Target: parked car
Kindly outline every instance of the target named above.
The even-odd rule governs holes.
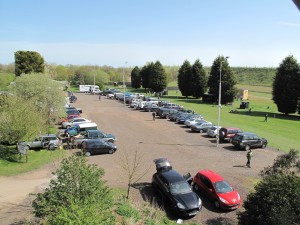
[[[171,114],[168,116],[169,120],[172,121],[176,121],[177,118],[187,112],[183,111],[178,111],[177,113]]]
[[[201,192],[205,195],[212,201],[214,202],[215,207],[220,208],[226,210],[233,210],[238,208],[241,204],[241,198],[238,192],[220,175],[210,170],[201,170],[195,175],[193,179],[194,189]]]
[[[66,111],[70,111],[74,110],[76,113],[76,109],[79,113],[82,113],[82,109],[80,108],[76,108],[72,106],[68,106],[70,107],[66,107]],[[74,114],[76,114],[75,112]],[[69,113],[68,112],[68,114],[69,114]]]
[[[200,122],[205,122],[203,116],[199,115],[197,117],[193,117],[189,119],[185,120],[184,125],[185,123],[186,127],[191,127],[191,126],[196,124]]]
[[[111,134],[107,134],[99,130],[87,130],[84,134],[80,134],[71,138],[71,140],[72,144],[76,146],[81,147],[82,143],[87,140],[90,139],[100,139],[104,141],[113,143],[117,141],[117,139],[115,136]]]
[[[22,145],[25,146],[26,150],[31,149],[45,148],[51,150],[53,150],[57,148],[60,144],[60,139],[55,135],[57,134],[46,134],[44,135],[40,135],[39,137],[32,141],[26,142],[19,142],[18,145]]]
[[[95,123],[90,122],[90,123],[75,124],[74,127],[67,128],[64,132],[64,134],[65,134],[69,133],[68,134],[70,137],[78,135],[80,133],[84,134],[86,131],[91,130],[97,130],[97,124]]]
[[[208,128],[212,127],[214,125],[210,122],[204,121],[206,122],[202,122],[196,123],[197,124],[191,126],[190,128],[192,132],[198,132],[202,133],[207,132]]]
[[[168,202],[173,208],[177,215],[184,216],[194,216],[199,212],[202,207],[202,202],[198,195],[191,189],[191,187],[184,177],[174,170],[172,168],[169,161],[165,159],[156,159],[154,161],[156,165],[157,172],[153,175],[152,180],[152,184],[154,189],[158,191]]]
[[[219,139],[220,141],[224,141],[231,142],[234,135],[238,133],[242,133],[243,132],[242,129],[233,127],[224,127],[219,130]]]
[[[242,149],[247,150],[247,151],[253,148],[266,148],[268,142],[265,138],[261,138],[257,135],[253,133],[247,132],[243,132],[245,133],[239,133],[234,135],[231,142],[235,147]]]
[[[210,138],[211,137],[215,138],[217,136],[218,126],[212,126],[211,128],[210,126],[207,130],[207,134]],[[221,128],[221,126],[219,126],[219,131]]]
[[[69,128],[74,125],[76,124],[83,123],[92,122],[89,120],[84,118],[78,117],[80,118],[75,118],[73,119],[62,123],[62,128]]]
[[[83,154],[86,156],[90,156],[95,154],[99,154],[106,153],[112,154],[117,150],[117,146],[114,144],[110,142],[105,142],[104,140],[98,139],[91,139],[84,141],[81,145],[81,149]]]
[[[70,115],[65,116],[67,117],[61,118],[59,119],[57,123],[58,125],[62,125],[62,123],[73,119],[75,118],[79,118],[81,116],[77,114],[72,115],[74,114],[70,114]]]
[[[70,103],[75,103],[77,101],[77,97],[73,95],[72,94],[69,98]]]
[[[193,116],[195,116],[191,113],[185,112],[185,113],[180,115],[180,116],[176,118],[176,123],[180,124],[184,124],[185,120],[186,120],[192,117]]]

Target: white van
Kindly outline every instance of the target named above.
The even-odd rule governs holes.
[[[97,124],[92,122],[86,122],[88,123],[83,123],[75,125],[77,128],[78,126],[79,132],[79,133],[83,131],[90,130],[97,130]]]

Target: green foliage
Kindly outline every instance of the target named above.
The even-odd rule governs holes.
[[[33,103],[27,106],[30,108],[35,106],[44,118],[44,122],[38,125],[44,125],[49,126],[54,123],[57,119],[64,111],[63,107],[65,104],[65,98],[63,90],[63,85],[57,82],[52,80],[48,75],[40,74],[31,74],[24,76],[19,76],[16,80],[12,90],[16,95],[25,100],[29,100]]]
[[[149,63],[147,65],[143,66],[140,72],[141,77],[142,81],[142,87],[145,88],[151,88],[151,72],[154,66],[153,62]]]
[[[135,67],[134,68],[131,73],[131,86],[132,88],[136,88],[136,89],[141,87],[141,79],[140,70],[137,66]]]
[[[153,92],[162,92],[167,86],[166,74],[164,69],[162,65],[159,61],[156,61],[151,71],[151,79],[150,88],[151,88]]]
[[[299,91],[300,83],[300,66],[297,61],[293,56],[289,56],[285,58],[277,69],[276,75],[273,84],[273,99],[278,108],[278,111],[286,114],[287,115],[291,113],[295,113],[300,106],[299,102],[300,94],[300,89]]]
[[[299,172],[300,164],[298,154],[295,150],[291,150],[288,154],[282,155],[278,157],[272,167],[269,167],[262,171],[263,176],[263,180],[255,186],[255,192],[249,194],[244,202],[245,211],[238,214],[239,225],[258,224],[267,224],[282,225],[297,224],[300,220],[300,209],[299,205],[300,201],[300,178],[295,172],[294,167],[296,167]]]
[[[107,212],[105,212],[109,214],[108,215],[104,215],[102,211],[101,205],[97,203],[83,204],[75,202],[71,202],[69,207],[65,207],[59,206],[57,210],[57,214],[55,216],[51,216],[47,222],[52,225],[65,225],[82,224],[97,225],[101,224],[106,225],[110,225],[115,224],[115,218],[111,213]]]
[[[196,60],[192,67],[192,78],[191,76],[192,82],[191,81],[192,87],[191,86],[192,91],[192,96],[198,98],[198,97],[202,97],[206,92],[207,86],[207,79],[205,71],[202,64],[201,64],[200,60]]]
[[[16,52],[15,53],[15,72],[16,76],[20,76],[22,74],[39,73],[43,73],[45,68],[44,61],[43,57],[37,52],[29,51],[18,51]]]
[[[30,140],[36,137],[39,132],[46,130],[43,116],[39,112],[33,101],[29,99],[24,99],[20,97],[14,95],[10,96],[3,97],[5,96],[0,96],[1,100],[0,111],[0,135],[2,142],[6,142],[10,144],[15,144],[22,140]]]
[[[110,194],[110,190],[102,179],[104,175],[104,170],[94,165],[88,164],[86,159],[83,157],[73,156],[63,160],[60,167],[55,174],[57,178],[50,181],[49,189],[48,187],[44,193],[39,193],[33,203],[35,215],[39,217],[48,217],[50,221],[55,221],[56,224],[63,224],[66,220],[70,224],[77,224],[76,221],[93,221],[89,218],[91,215],[101,219],[101,224],[110,224],[114,219],[111,214],[112,200]],[[89,209],[96,214],[87,213]],[[60,218],[55,218],[57,214]],[[70,213],[71,210],[75,213]]]
[[[232,70],[234,74],[238,84],[249,85],[254,86],[252,85],[261,86],[271,86],[273,82],[274,76],[275,78],[276,69],[274,68],[267,68],[247,67],[231,67]]]
[[[0,90],[5,91],[9,90],[8,89],[9,84],[15,80],[15,75],[11,73],[0,73]]]
[[[183,96],[187,97],[192,95],[191,83],[192,81],[192,69],[191,65],[189,61],[185,60],[183,64],[180,68],[178,74],[178,87],[181,92],[182,96]]]
[[[220,56],[215,59],[213,63],[208,81],[209,93],[215,95],[213,96],[217,96],[219,95],[219,91],[220,71],[221,73],[221,104],[225,104],[229,102],[233,102],[234,98],[235,97],[237,93],[237,89],[235,88],[236,82],[235,78],[231,69],[227,61],[224,56]]]
[[[120,205],[119,205],[116,210],[116,213],[124,217],[129,218],[134,218],[135,221],[138,221],[141,217],[141,216],[138,210],[132,207],[131,205],[125,203]]]

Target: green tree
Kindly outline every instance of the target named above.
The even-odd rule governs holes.
[[[178,82],[178,87],[182,94],[182,96],[183,96],[187,97],[192,95],[191,82],[192,84],[192,68],[190,62],[187,60],[185,60],[183,64],[179,69],[177,80]]]
[[[43,74],[31,74],[24,76],[20,76],[15,80],[15,84],[13,87],[13,92],[18,96],[26,100],[30,100],[33,104],[27,107],[36,107],[43,117],[45,125],[50,126],[53,122],[57,121],[58,117],[61,116],[64,111],[63,107],[65,104],[65,98],[62,84],[59,83],[53,80],[48,76]]]
[[[19,76],[24,73],[24,74],[37,73],[44,73],[45,65],[44,59],[43,58],[38,52],[28,51],[19,51],[15,52],[15,72],[16,76]]]
[[[26,141],[31,140],[36,137],[39,132],[45,131],[44,118],[38,111],[38,110],[35,106],[33,101],[29,99],[25,99],[21,97],[15,95],[7,96],[2,95],[0,103],[0,133],[1,141],[6,142],[10,144],[14,144],[20,141]]]
[[[153,66],[151,69],[151,84],[150,88],[151,88],[153,92],[160,92],[164,90],[167,86],[167,79],[165,71],[162,65],[158,60]]]
[[[221,56],[220,56],[215,59],[211,68],[210,75],[208,80],[209,94],[216,96],[220,95],[219,94],[219,88],[220,74],[221,64],[222,62],[221,79],[221,104],[225,104],[229,102],[233,102],[234,98],[237,94],[237,90],[235,86],[237,82],[236,81],[232,71],[225,57]]]
[[[197,97],[202,97],[205,92],[206,92],[207,86],[207,79],[205,71],[199,59],[197,60],[196,60],[192,67],[192,93],[193,97],[199,98]]]
[[[300,179],[299,175],[300,167],[300,162],[298,152],[292,149],[289,153],[279,156],[274,162],[273,166],[267,167],[261,172],[263,179],[255,187],[255,191],[249,194],[244,202],[245,211],[238,213],[238,219],[240,225],[261,224],[284,225],[299,224],[300,218]]]
[[[114,224],[115,219],[111,212],[112,208],[112,200],[109,187],[108,187],[103,179],[104,174],[104,170],[94,165],[88,164],[86,158],[77,156],[73,156],[63,160],[60,167],[54,174],[58,177],[50,181],[49,187],[45,189],[44,193],[39,193],[33,202],[34,212],[37,217],[48,218],[51,225],[52,224]]]
[[[151,74],[152,76],[151,72],[154,65],[152,61],[151,63],[146,64],[148,65],[143,66],[140,72],[142,81],[142,87],[145,88],[151,88]]]
[[[287,115],[291,113],[295,113],[297,110],[299,102],[300,93],[299,89],[300,85],[300,66],[297,61],[294,57],[290,55],[284,59],[277,69],[276,75],[273,82],[273,91],[272,91],[274,103],[277,105],[278,111],[283,113]]]
[[[135,67],[134,68],[131,73],[131,84],[132,88],[133,88],[137,89],[141,87],[141,79],[140,70],[137,66]]]

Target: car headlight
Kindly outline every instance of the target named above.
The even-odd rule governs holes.
[[[219,197],[220,201],[226,204],[227,204],[230,203],[221,197]]]
[[[238,201],[240,201],[240,196],[241,195],[237,194],[238,198]]]
[[[182,204],[178,202],[177,205],[177,207],[181,209],[185,209],[185,208]]]

